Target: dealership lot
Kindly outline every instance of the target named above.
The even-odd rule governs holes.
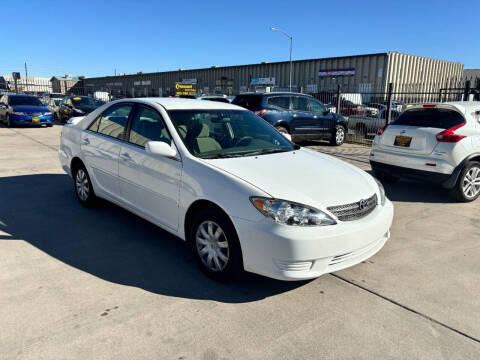
[[[0,317],[3,329],[0,334],[1,358],[14,359],[92,358],[197,359],[256,359],[367,358],[478,359],[480,355],[480,228],[478,224],[480,200],[467,204],[453,203],[446,191],[420,183],[404,181],[386,187],[387,195],[396,205],[391,239],[378,254],[358,266],[308,282],[281,282],[250,274],[237,283],[219,284],[200,274],[188,250],[174,237],[139,218],[113,205],[104,203],[95,210],[86,210],[77,203],[70,178],[60,169],[57,154],[61,125],[50,128],[0,128]],[[336,156],[368,171],[368,148],[346,144],[337,148],[310,142],[310,147]]]

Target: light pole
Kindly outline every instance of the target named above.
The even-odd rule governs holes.
[[[270,30],[273,31],[278,31],[282,33],[290,39],[290,62],[289,81],[289,87],[290,93],[292,90],[292,49],[293,37],[284,31],[280,29],[274,27],[270,27]]]

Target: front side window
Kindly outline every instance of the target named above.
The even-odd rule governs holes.
[[[308,100],[310,111],[317,113],[322,113],[322,114],[326,112],[326,109],[324,105],[318,101],[314,99],[310,99]]]
[[[118,104],[111,107],[104,112],[98,120],[98,133],[119,139],[122,139],[129,116],[132,109],[132,104]],[[95,131],[93,127],[88,129]],[[94,123],[90,126],[94,126],[95,122]]]
[[[272,106],[278,107],[284,109],[289,109],[290,104],[289,97],[281,96],[277,97],[272,97],[268,98],[268,104]]]
[[[215,158],[236,157],[258,155],[295,150],[299,147],[291,143],[270,125],[262,119],[248,111],[238,110],[170,110],[168,114],[181,138],[190,153],[201,158]]]
[[[170,135],[165,127],[161,117],[157,112],[152,109],[141,106],[137,110],[133,118],[128,141],[131,143],[144,147],[148,141],[163,141],[170,145],[171,141]]]
[[[307,99],[304,97],[293,97],[292,100],[292,106],[293,110],[300,111],[308,111]]]

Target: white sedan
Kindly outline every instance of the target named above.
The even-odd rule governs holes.
[[[283,280],[309,279],[354,265],[370,257],[380,250],[388,239],[393,216],[393,205],[386,197],[382,186],[369,174],[340,160],[293,144],[262,119],[238,106],[217,102],[172,98],[123,99],[106,104],[85,117],[71,119],[63,129],[59,157],[64,170],[72,176],[77,197],[81,204],[89,207],[99,197],[110,201],[148,220],[185,241],[189,242],[201,268],[209,275],[218,279],[228,279],[244,270]]]

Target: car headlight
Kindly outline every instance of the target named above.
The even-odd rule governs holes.
[[[379,189],[381,201],[381,205],[384,206],[386,201],[386,197],[384,188],[382,184],[379,180],[375,179],[376,183],[377,182]]]
[[[335,220],[325,213],[317,209],[304,205],[284,200],[259,197],[251,197],[250,200],[257,210],[258,210],[265,216],[280,224],[296,226],[317,226],[332,225],[336,224]]]
[[[44,113],[44,116],[47,116],[52,115],[52,112],[48,112]]]
[[[79,114],[84,114],[85,112],[84,111],[77,108],[72,109],[76,112],[81,113]]]
[[[14,115],[25,115],[25,113],[23,112],[13,112]]]

